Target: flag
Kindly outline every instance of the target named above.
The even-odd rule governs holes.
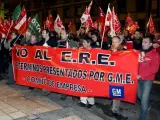
[[[121,28],[121,25],[117,15],[115,13],[114,8],[113,6],[112,12],[111,25],[113,29],[116,33],[119,33]]]
[[[98,29],[98,22],[96,20],[92,25],[92,26],[94,29]]]
[[[81,18],[80,19],[82,24],[86,22],[87,22],[88,19],[89,24],[93,23],[91,19],[90,12],[92,5],[93,1],[92,3],[92,0],[88,7],[86,5],[86,9],[84,13],[83,13]]]
[[[5,26],[8,30],[12,28],[9,27],[12,27],[13,22],[10,18],[5,22]]]
[[[133,24],[128,27],[128,30],[130,34],[134,34],[136,31],[138,27],[139,29],[139,26],[137,22],[134,22]]]
[[[97,20],[97,28],[100,33],[103,33],[103,31],[105,23],[105,15],[101,8],[99,7],[100,14],[98,19]],[[95,25],[96,27],[96,22]]]
[[[0,33],[2,33],[6,35],[7,35],[7,32],[2,25],[1,23],[0,25]]]
[[[110,8],[110,4],[108,4],[108,7],[105,19],[105,26],[110,26],[112,13]]]
[[[15,9],[12,16],[12,20],[17,21],[20,15],[21,11],[21,4],[19,4]]]
[[[131,17],[130,18],[130,13],[128,13],[128,15],[126,19],[125,26],[126,28],[130,25],[134,23]]]
[[[68,28],[71,32],[72,26],[72,22],[70,20],[68,27]]]
[[[50,27],[49,29],[51,30],[49,31],[53,31],[54,29],[54,20],[52,14],[49,14]]]
[[[49,29],[51,31],[55,30],[54,29],[54,22],[53,17],[50,13],[45,22],[45,27]]]
[[[5,26],[5,22],[3,18],[0,18],[0,32],[6,35],[7,35],[7,28]]]
[[[44,29],[48,28],[49,30],[50,26],[50,22],[48,18],[48,16],[45,22],[45,26]]]
[[[59,35],[61,31],[63,29],[65,29],[65,28],[58,14],[57,17],[54,23],[54,29]]]
[[[126,19],[125,26],[126,30],[129,30],[131,26],[135,24],[131,17],[130,18],[130,13],[128,13],[128,15]]]
[[[153,20],[151,14],[149,20],[147,24],[147,28],[150,30],[148,31],[149,33],[154,35],[155,33],[154,25]]]
[[[126,19],[125,26],[126,30],[128,30],[130,34],[134,34],[137,29],[138,27],[139,29],[139,26],[137,22],[134,22],[130,16],[129,12],[128,15]]]
[[[26,11],[24,5],[22,9],[22,10],[18,19],[17,20],[15,24],[15,27],[14,27],[18,32],[19,33],[23,35],[24,35],[28,26],[27,25],[27,16]]]
[[[93,3],[93,1],[91,1],[88,7],[88,12],[89,14]]]
[[[30,32],[31,32],[35,33],[38,38],[39,38],[39,37],[41,34],[41,27],[38,21],[38,14],[36,14],[29,24],[29,28]]]

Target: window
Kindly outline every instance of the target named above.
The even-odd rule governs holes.
[[[81,6],[76,6],[75,9],[75,16],[79,17],[79,15],[80,17],[82,13]]]
[[[152,5],[151,9],[154,10],[158,9],[157,8],[157,0],[152,0]]]
[[[146,0],[137,0],[136,3],[138,13],[139,12],[144,12],[146,9]]]
[[[155,24],[155,28],[156,32],[160,32],[160,21],[156,21]]]
[[[146,28],[145,24],[145,20],[143,19],[139,20],[138,19],[138,23],[140,30],[145,30]]]
[[[99,15],[98,10],[96,4],[93,4],[90,12],[91,16],[96,16],[98,13]]]
[[[58,10],[54,9],[53,8],[52,13],[53,18],[56,18],[57,16],[57,11]]]
[[[69,8],[64,8],[64,18],[68,18],[69,16]]]
[[[126,9],[126,0],[118,0],[118,11],[121,13],[126,13],[127,12]]]
[[[79,30],[81,25],[81,23],[76,23],[76,30]]]
[[[121,26],[124,27],[125,25],[125,20],[120,20]]]

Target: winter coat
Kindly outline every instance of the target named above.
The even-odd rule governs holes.
[[[144,56],[141,60],[139,59],[138,74],[139,75],[140,75],[142,80],[154,80],[155,76],[158,71],[160,63],[160,57],[158,53],[157,54],[156,49],[153,49],[148,52],[146,52]]]

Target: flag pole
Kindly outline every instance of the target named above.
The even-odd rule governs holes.
[[[145,33],[145,37],[147,34],[149,29],[150,19],[149,17],[149,20],[147,24],[147,28]]]
[[[6,40],[10,31],[12,26],[13,26],[13,21],[12,19],[10,27],[5,38],[5,40]]]
[[[22,35],[20,34],[17,38],[15,42],[12,44],[15,45],[15,44],[20,37]]]
[[[103,33],[101,41],[101,48],[102,50],[103,41],[105,32],[106,28],[105,30],[106,25],[104,23]],[[106,15],[105,19],[105,23],[106,23],[107,17]],[[110,4],[110,2],[108,5],[109,8]],[[107,10],[108,10],[108,9],[107,8]],[[107,13],[106,12],[106,14],[107,14]]]
[[[103,41],[105,32],[106,28],[105,30],[105,25],[104,25],[102,38],[101,41],[101,48],[102,50]]]
[[[17,38],[13,44],[14,47],[15,45],[15,44],[20,37],[22,35],[20,34]],[[13,48],[9,48],[9,52],[11,49]]]

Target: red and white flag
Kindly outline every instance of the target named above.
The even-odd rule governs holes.
[[[117,15],[115,13],[114,8],[113,6],[112,13],[111,25],[113,29],[116,33],[119,33],[121,29],[121,25]]]
[[[22,9],[22,10],[18,19],[15,24],[15,27],[14,28],[21,34],[25,34],[26,31],[28,27],[27,24],[28,23],[26,11],[24,5]]]
[[[126,30],[128,30],[130,34],[134,34],[137,29],[138,27],[139,29],[139,27],[138,23],[133,21],[129,13],[128,12],[128,17],[127,15],[125,26]]]
[[[108,4],[108,7],[105,20],[105,26],[110,26],[111,25],[111,21],[112,13],[110,8],[110,4]]]
[[[93,26],[98,25],[96,26],[100,33],[104,33],[103,32],[105,21],[105,15],[101,8],[99,7],[100,14],[99,17],[95,23],[97,24],[93,24],[95,25]]]
[[[65,30],[65,28],[58,14],[56,20],[55,18],[54,26],[54,30],[58,33],[60,33],[64,28]]]
[[[125,25],[126,29],[131,25],[134,23],[134,22],[131,17],[129,12],[128,15],[126,19]]]
[[[0,32],[6,35],[7,35],[7,30],[5,26],[5,22],[3,18],[0,18]]]
[[[49,30],[50,26],[50,22],[47,16],[45,23],[45,25],[44,29],[48,28]]]
[[[70,20],[68,27],[68,28],[71,32],[72,26],[73,25],[71,21]]]
[[[54,29],[54,20],[52,14],[49,14],[49,15],[46,20],[45,23],[46,28],[47,28],[51,31],[55,30]]]
[[[137,22],[134,22],[133,24],[128,27],[128,30],[130,34],[134,34],[136,31],[138,27],[139,29],[139,26]]]
[[[153,20],[151,14],[149,20],[147,24],[147,28],[150,30],[148,31],[149,33],[154,35],[155,34],[155,30]]]
[[[90,24],[92,20],[90,15],[90,11],[92,6],[93,1],[92,3],[92,0],[88,7],[86,7],[86,9],[84,13],[83,13],[81,18],[80,19],[82,24],[88,21],[89,23]],[[92,23],[93,23],[93,22],[92,21]]]

